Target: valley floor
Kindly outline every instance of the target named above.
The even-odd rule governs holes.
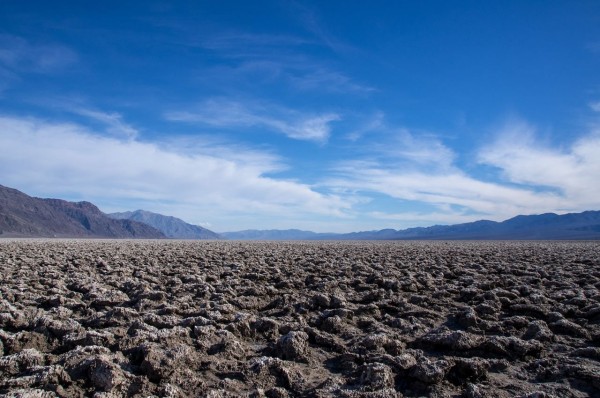
[[[377,397],[426,396],[449,397],[588,397],[600,395],[600,242],[300,242],[4,240],[0,242],[0,392],[13,397],[225,396],[310,397]]]

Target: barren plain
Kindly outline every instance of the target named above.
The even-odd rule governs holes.
[[[0,394],[10,397],[151,397],[227,397],[231,396],[276,397],[600,397],[600,242],[308,242],[90,241],[7,240],[0,242]]]

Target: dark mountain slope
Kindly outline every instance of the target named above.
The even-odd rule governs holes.
[[[94,204],[87,202],[72,202],[56,199],[42,199],[29,196],[17,190],[0,185],[0,236],[47,237],[117,238],[165,238],[161,232],[145,224],[127,220],[115,220],[102,213]]]

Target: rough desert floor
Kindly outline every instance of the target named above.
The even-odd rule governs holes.
[[[149,397],[226,397],[230,396],[277,397],[552,397],[600,397],[600,242],[307,242],[265,243],[168,241],[0,241],[0,394],[11,397]]]

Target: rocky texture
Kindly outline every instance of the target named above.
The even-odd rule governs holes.
[[[220,235],[214,232],[200,226],[190,224],[178,218],[155,213],[143,210],[107,214],[110,218],[128,220],[141,222],[151,226],[162,232],[166,237],[176,239],[224,239]]]
[[[145,241],[15,241],[0,241],[0,393],[10,397],[149,397],[241,397],[591,397],[600,395],[600,244],[591,242],[516,242],[276,243]]]
[[[0,185],[0,237],[74,237],[97,238],[165,238],[161,232],[150,226],[136,221],[111,219],[90,202],[72,202],[56,199],[43,199],[31,197],[17,190]]]

